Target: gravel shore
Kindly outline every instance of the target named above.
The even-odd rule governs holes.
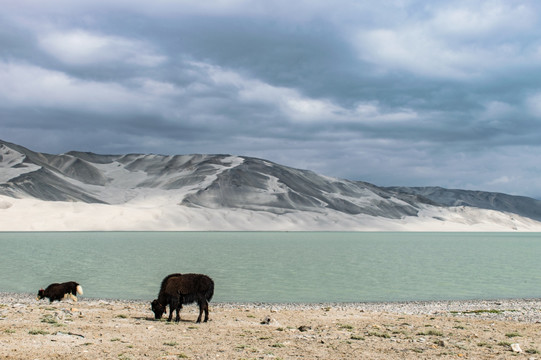
[[[194,323],[198,313],[196,306],[185,306],[181,313],[182,320],[178,323],[154,320],[148,301],[97,299],[80,297],[78,302],[68,301],[50,303],[44,300],[40,302],[31,294],[0,293],[0,359],[180,359],[291,359],[303,357],[309,359],[349,359],[353,358],[392,359],[446,358],[497,359],[516,358],[541,359],[541,299],[520,299],[379,303],[272,304],[268,303],[211,303],[210,322],[202,324]]]
[[[413,315],[428,315],[451,314],[474,318],[507,321],[514,321],[534,323],[541,323],[541,299],[501,299],[497,300],[469,300],[435,301],[389,302],[347,303],[236,303],[212,303],[213,308],[236,309],[257,309],[274,311],[283,310],[299,311],[332,308],[336,310],[352,310],[368,312],[380,312]],[[0,304],[36,304],[35,295],[31,294],[0,292]],[[80,300],[91,305],[100,304],[136,304],[147,307],[150,301],[138,300],[98,299],[84,297]]]

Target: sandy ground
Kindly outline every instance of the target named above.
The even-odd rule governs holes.
[[[154,320],[148,302],[87,299],[81,297],[77,303],[70,300],[51,304],[44,300],[38,303],[32,295],[0,293],[0,359],[293,359],[541,359],[541,300],[517,300],[371,304],[211,304],[210,322],[195,324],[198,313],[196,306],[186,306],[181,314],[182,320],[178,323]]]

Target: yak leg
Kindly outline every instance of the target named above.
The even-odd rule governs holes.
[[[176,303],[175,309],[176,311],[176,315],[175,322],[179,322],[180,320],[180,311],[182,307],[182,300],[180,296],[179,296],[175,299]],[[171,306],[171,314],[173,310],[173,309]]]
[[[179,312],[182,310],[183,306],[184,299],[180,293],[179,291],[178,296],[178,304],[176,310],[177,316],[175,321],[178,322],[180,321],[180,316]]]
[[[199,300],[201,301],[198,301],[199,309],[199,315],[196,321],[196,323],[200,323],[201,321],[201,319],[203,311],[203,301]]]
[[[196,322],[200,324],[203,312],[204,311],[205,313],[205,317],[204,322],[207,322],[208,320],[208,303],[206,299],[201,299],[203,300],[198,301],[199,309],[199,315]]]
[[[209,307],[208,302],[206,299],[204,302],[204,307],[205,315],[204,322],[207,322],[209,318]]]
[[[70,298],[75,302],[77,302],[78,301],[77,296],[77,290],[75,289],[73,289],[70,294]]]
[[[172,320],[174,309],[176,309],[177,305],[176,301],[178,301],[174,298],[172,296],[169,300],[169,307],[170,309],[168,319],[167,321],[169,322],[173,321]],[[168,304],[164,305],[167,306],[167,305]]]
[[[204,309],[205,313],[205,317],[204,322],[207,322],[209,318],[209,305],[207,300],[205,300],[205,307]]]

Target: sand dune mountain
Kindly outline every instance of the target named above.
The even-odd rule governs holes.
[[[117,229],[148,230],[415,230],[452,230],[477,229],[485,231],[492,226],[494,230],[541,230],[541,201],[525,197],[479,191],[453,190],[436,187],[380,187],[369,183],[328,177],[306,170],[296,169],[253,157],[203,154],[179,155],[136,154],[104,155],[74,151],[57,155],[35,152],[24,147],[0,140],[0,204],[6,215],[17,216],[15,208],[30,205],[37,213],[55,210],[68,211],[76,205],[78,213],[85,213],[85,222],[79,220],[80,225],[58,225],[59,230],[105,230],[116,229],[110,224],[100,226],[100,220],[91,218],[96,206],[101,205],[101,211],[111,211],[111,218],[119,218],[119,213],[130,212],[133,217],[131,228],[128,214],[120,221]],[[139,219],[145,209],[155,222],[147,218],[143,227]],[[32,218],[26,218],[27,223],[32,224]]]

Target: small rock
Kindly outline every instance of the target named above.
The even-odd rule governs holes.
[[[513,343],[515,344],[511,344],[511,348],[513,352],[517,353],[521,353],[524,351],[519,347],[521,346],[517,343]]]
[[[269,316],[266,316],[260,323],[260,324],[265,325],[280,326],[279,322],[278,322],[274,319]]]
[[[305,331],[311,330],[311,327],[309,326],[303,325],[299,327],[298,330],[302,332],[307,332]]]
[[[445,343],[444,340],[437,340],[435,343],[436,345],[441,347],[445,347]]]
[[[52,335],[61,336],[70,336],[74,337],[85,338],[85,336],[80,334],[76,334],[71,332],[64,333],[64,332],[59,331],[55,333]]]

